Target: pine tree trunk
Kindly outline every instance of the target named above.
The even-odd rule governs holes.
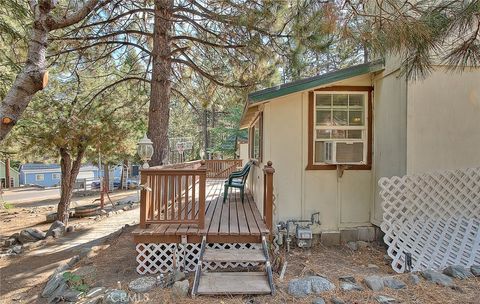
[[[206,159],[210,159],[208,152],[209,147],[208,120],[208,110],[205,108],[203,112],[203,123],[202,123],[204,139],[204,158]]]
[[[48,39],[47,15],[54,6],[48,5],[36,5],[35,20],[30,34],[26,62],[23,68],[17,76],[13,84],[0,105],[0,141],[2,141],[20,118],[34,95],[36,93],[44,88],[48,79],[48,74],[46,71],[46,55]]]
[[[68,224],[70,203],[71,201],[74,185],[80,169],[84,153],[84,148],[80,147],[77,153],[75,160],[72,161],[71,153],[64,148],[60,148],[61,166],[61,172],[62,176],[61,181],[61,195],[59,203],[57,209],[57,219],[62,222],[67,226]]]
[[[104,163],[104,180],[103,185],[106,193],[114,189],[110,189],[110,182],[109,167],[108,163]]]
[[[128,160],[124,159],[122,167],[122,169],[120,181],[119,189],[124,189],[122,188],[128,189],[128,176],[126,176],[127,172],[128,164]],[[126,181],[126,184],[123,182]]]
[[[153,38],[152,65],[152,70],[151,91],[149,112],[148,131],[148,136],[152,141],[155,150],[150,164],[152,166],[161,165],[168,154],[168,136],[169,114],[169,109],[171,90],[171,39],[172,23],[171,21],[173,9],[173,0],[156,0],[154,7],[155,18]]]

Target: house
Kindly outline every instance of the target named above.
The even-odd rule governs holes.
[[[10,187],[17,187],[20,185],[19,180],[19,172],[11,167],[9,168],[10,180]],[[0,162],[0,189],[5,188],[6,184],[6,167],[5,162],[1,161]]]
[[[32,163],[28,163],[21,166],[20,171],[20,183],[27,185],[38,185],[44,187],[52,187],[60,185],[61,177],[61,170],[60,165],[56,164],[46,164]],[[89,165],[85,165],[80,168],[80,171],[77,177],[77,181],[85,179],[90,182],[99,177],[99,169],[95,166]]]
[[[360,239],[371,240],[376,236],[376,227],[382,222],[382,211],[377,182],[380,178],[447,169],[474,167],[480,165],[480,73],[480,69],[467,69],[462,73],[451,73],[438,66],[427,79],[410,81],[401,73],[399,63],[393,59],[375,61],[258,91],[249,95],[240,126],[249,130],[248,154],[255,162],[250,176],[249,187],[256,202],[261,202],[263,195],[263,168],[267,161],[272,161],[275,170],[274,185],[274,223],[291,219],[309,219],[312,213],[319,212],[320,224],[313,231],[321,234],[322,241],[327,243]]]
[[[248,145],[239,144],[239,154],[242,159],[252,160],[236,176],[243,179],[250,172],[244,197],[237,189],[228,189],[225,196],[225,179],[242,164],[242,160],[201,160],[142,169],[139,226],[132,233],[137,255],[137,272],[141,274],[167,273],[174,271],[195,271],[192,294],[268,294],[274,292],[268,241],[285,235],[283,224],[280,233],[276,233],[276,224],[293,220],[310,220],[316,213],[319,217],[311,227],[324,243],[337,243],[352,240],[372,240],[377,237],[378,226],[382,221],[382,211],[377,182],[380,178],[436,170],[477,166],[480,162],[480,111],[479,88],[480,70],[467,70],[462,74],[448,74],[439,68],[429,78],[419,81],[407,81],[394,61],[368,63],[263,90],[250,94],[240,124],[249,131]],[[260,271],[251,273],[215,271],[228,267],[248,267],[252,262],[264,264]],[[311,246],[310,231],[298,228],[297,247]],[[287,251],[291,240],[285,238]]]

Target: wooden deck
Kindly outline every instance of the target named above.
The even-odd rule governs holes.
[[[207,243],[261,243],[261,236],[270,233],[250,193],[246,191],[245,201],[242,205],[239,190],[230,188],[230,193],[225,204],[223,204],[223,179],[207,179],[206,184],[205,219],[205,225],[203,229],[199,229],[197,225],[177,224],[151,224],[146,229],[136,228],[133,233],[135,243],[182,243],[182,236],[186,237],[188,243],[200,243],[203,235],[207,235]]]

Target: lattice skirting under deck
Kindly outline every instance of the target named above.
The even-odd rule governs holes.
[[[137,256],[136,259],[138,265],[136,269],[139,274],[146,274],[167,273],[174,270],[191,272],[195,271],[195,267],[197,263],[200,251],[200,244],[194,243],[181,244],[171,243],[161,243],[157,244],[153,243],[144,244],[143,242],[136,245]],[[262,248],[261,243],[208,243],[206,248],[223,249],[258,249]],[[245,267],[258,265],[255,263],[217,263],[212,262],[208,263],[204,263],[204,270],[214,270],[219,268],[236,267]]]

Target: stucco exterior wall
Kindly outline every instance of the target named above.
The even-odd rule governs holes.
[[[337,170],[305,170],[308,160],[308,91],[283,96],[263,105],[263,163],[253,167],[249,184],[261,212],[263,208],[263,175],[262,168],[267,161],[271,160],[276,171],[274,177],[275,211],[274,218],[275,222],[291,219],[309,219],[312,212],[320,212],[321,230],[326,231],[338,230],[344,228],[370,225],[370,210],[372,203],[372,172],[365,170],[346,170],[341,178],[337,176]],[[353,78],[348,81],[333,83],[332,86],[341,85],[369,86],[373,83],[369,75]]]
[[[270,159],[276,171],[274,176],[275,212],[273,220],[308,219],[313,212],[320,212],[321,231],[331,231],[382,223],[381,201],[378,195],[378,180],[382,177],[400,176],[414,173],[476,166],[480,165],[480,94],[480,69],[467,71],[460,74],[452,74],[439,69],[423,81],[407,82],[406,77],[400,74],[398,60],[390,60],[383,72],[376,75],[366,75],[335,83],[329,86],[374,86],[373,97],[373,159],[372,170],[359,171],[346,170],[340,178],[335,170],[305,170],[308,160],[308,92],[304,91],[269,100],[261,106],[263,110],[263,162],[253,168],[249,184],[261,212],[263,207],[263,165]]]
[[[460,74],[449,73],[439,67],[426,79],[407,83],[405,76],[401,76],[398,70],[399,65],[395,62],[391,63],[386,70],[375,79],[374,124],[374,156],[373,167],[374,173],[373,194],[374,198],[371,219],[372,223],[379,225],[382,219],[381,199],[379,198],[377,182],[379,178],[441,170],[471,167],[480,165],[480,89],[480,69],[467,71]]]
[[[274,103],[269,103],[265,105],[264,119],[265,137],[265,161],[271,160],[276,171],[274,177],[274,191],[276,199],[275,202],[277,214],[275,215],[278,220],[285,220],[291,218],[300,218],[302,207],[302,183],[303,175],[302,156],[303,146],[302,142],[303,132],[302,122],[303,116],[302,110],[303,106],[301,93],[296,93],[279,99]]]
[[[408,88],[408,116],[407,131],[408,135],[407,148],[407,174],[440,170],[480,166],[480,69],[472,70],[467,70],[462,73],[451,73],[438,68],[431,76],[422,81],[410,82]]]
[[[248,160],[249,156],[248,151],[248,143],[240,143],[238,147],[239,158],[243,161],[242,165],[245,165]]]
[[[407,85],[406,78],[400,74],[399,68],[395,69],[389,68],[375,78],[374,85],[374,115],[373,124],[374,132],[373,165],[372,202],[372,207],[371,222],[379,226],[382,220],[382,213],[381,200],[378,193],[378,180],[382,177],[402,176],[406,174],[406,146],[407,104],[406,100],[407,96]]]

